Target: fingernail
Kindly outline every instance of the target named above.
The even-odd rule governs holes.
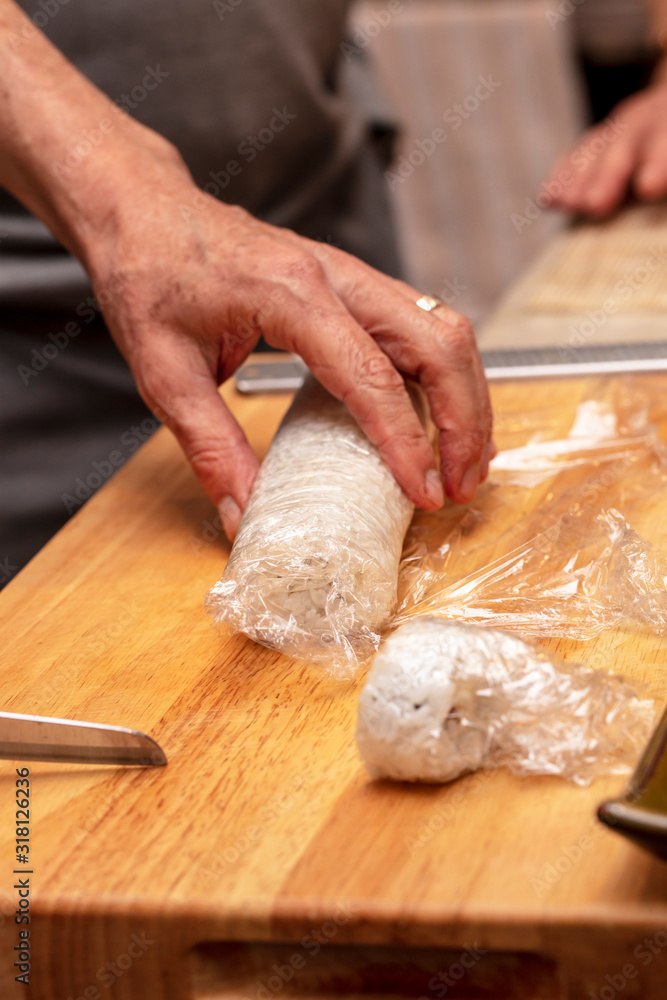
[[[442,507],[444,503],[444,492],[440,476],[437,470],[431,469],[426,473],[424,489],[426,500],[436,508]]]
[[[615,202],[606,188],[595,188],[587,193],[585,200],[586,211],[607,214],[614,206]]]
[[[636,183],[636,187],[640,196],[649,197],[662,193],[661,188],[664,187],[664,176],[662,172],[652,169],[648,169],[638,175]]]
[[[473,465],[467,469],[463,477],[460,488],[460,493],[464,499],[464,502],[468,502],[473,499],[480,479],[480,469],[479,465]]]
[[[480,466],[480,471],[479,482],[482,483],[487,479],[489,469],[490,453],[490,444],[488,441],[483,450]]]
[[[221,521],[226,534],[230,541],[234,541],[242,516],[240,509],[234,499],[230,496],[225,496],[218,505],[218,509]]]
[[[485,482],[488,477],[490,464],[498,454],[498,450],[495,442],[492,440],[485,446],[482,465],[482,473],[480,476],[480,483]]]

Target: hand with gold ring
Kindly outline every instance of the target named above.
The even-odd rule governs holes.
[[[470,323],[447,306],[374,269],[341,250],[259,222],[243,210],[210,199],[209,208],[189,223],[180,222],[163,202],[133,215],[131,247],[115,241],[106,260],[96,247],[95,283],[106,288],[113,275],[127,266],[142,278],[132,282],[132,296],[117,295],[105,310],[107,322],[130,365],[148,405],[160,404],[207,492],[217,505],[227,534],[233,539],[257,470],[257,459],[215,388],[242,364],[261,334],[270,345],[299,354],[319,381],[347,406],[380,453],[409,499],[424,510],[442,506],[445,492],[455,502],[471,501],[496,451],[491,439],[492,417],[486,381]],[[407,395],[404,377],[416,379],[424,389],[438,434],[439,468],[432,447]],[[174,197],[181,204],[187,196],[184,191]]]
[[[466,319],[403,282],[389,278],[341,250],[259,221],[237,206],[224,204],[199,189],[172,143],[130,118],[118,119],[113,104],[42,36],[15,4],[0,0],[6,23],[0,27],[0,41],[31,29],[31,44],[19,50],[5,44],[13,99],[0,103],[0,134],[3,138],[0,183],[41,218],[88,271],[110,331],[128,361],[145,402],[162,415],[175,434],[205,490],[217,506],[228,536],[233,538],[258,468],[257,458],[216,388],[239,367],[262,335],[270,345],[299,354],[322,384],[346,405],[381,454],[407,496],[418,506],[432,510],[443,503],[443,490],[457,502],[469,501],[485,476],[492,451],[489,395],[472,328]],[[118,123],[103,145],[77,165],[76,184],[50,167],[74,136],[108,116]],[[404,376],[421,382],[439,435],[440,468],[406,391]]]

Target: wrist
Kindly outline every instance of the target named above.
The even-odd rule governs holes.
[[[76,163],[77,149],[73,148],[74,156],[61,167],[51,167],[58,172],[57,210],[68,231],[67,246],[80,260],[94,280],[105,273],[114,250],[141,241],[141,234],[179,193],[194,187],[194,183],[177,149],[161,136],[129,119],[118,123],[115,129],[103,132],[101,120],[98,131],[103,138],[89,134],[80,147],[85,154],[82,162]]]
[[[135,215],[147,210],[169,181],[193,184],[177,151],[168,141],[130,117],[78,71],[13,3],[0,0],[0,62],[3,66],[3,76],[12,84],[0,90],[0,182],[51,229],[55,236],[88,268],[97,244],[113,237],[115,221],[122,217],[127,201]],[[15,46],[13,39],[29,31],[30,45]]]

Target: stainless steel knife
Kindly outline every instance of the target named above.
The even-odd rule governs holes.
[[[0,712],[0,759],[82,763],[149,766],[163,766],[167,764],[167,758],[160,746],[150,737],[133,729],[73,720]]]

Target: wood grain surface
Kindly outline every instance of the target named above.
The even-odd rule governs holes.
[[[632,206],[620,216],[598,223],[581,223],[559,234],[515,284],[480,331],[480,345],[487,349],[511,346],[561,346],[569,349],[601,343],[662,340],[667,338],[665,311],[667,307],[667,204]]]
[[[144,769],[31,763],[31,986],[14,982],[18,894],[14,879],[14,763],[0,761],[0,997],[52,1000],[268,1000],[275,997],[393,997],[519,1000],[606,1000],[618,996],[663,1000],[667,993],[667,867],[597,823],[596,804],[621,790],[622,778],[607,777],[584,790],[557,778],[517,778],[503,770],[477,773],[443,788],[370,783],[354,751],[355,702],[364,676],[343,682],[214,627],[202,608],[207,589],[219,578],[229,551],[218,521],[169,432],[160,430],[5,589],[0,598],[4,652],[0,699],[3,710],[83,719],[140,728],[158,740],[170,759],[166,769]],[[567,430],[579,401],[616,389],[618,382],[587,380],[494,385],[499,447],[516,447],[535,433],[558,436]],[[604,468],[572,468],[494,508],[499,486],[491,479],[476,505],[498,518],[467,527],[469,548],[530,534],[549,514],[572,513],[585,478]],[[587,643],[553,639],[544,642],[565,657],[647,680],[661,704],[667,692],[664,638],[645,629],[620,629]],[[622,491],[623,477],[599,478],[598,503],[627,501],[628,521],[667,552],[667,522],[663,490]],[[242,398],[228,385],[225,395],[259,454],[264,454],[289,397]],[[667,440],[665,378],[636,377],[628,388],[644,393],[663,441]],[[506,338],[501,347],[522,340],[521,323]]]
[[[623,786],[620,778],[606,778],[585,791],[556,778],[516,778],[504,771],[482,772],[445,787],[412,787],[370,782],[357,759],[353,738],[356,698],[362,678],[339,683],[313,668],[216,629],[202,611],[203,596],[221,572],[229,550],[213,513],[168,431],[160,431],[8,586],[2,595],[4,662],[1,703],[4,709],[139,727],[160,741],[170,761],[164,770],[32,764],[32,986],[16,985],[7,960],[17,939],[13,882],[13,763],[0,762],[0,855],[2,859],[2,998],[184,998],[356,995],[440,997],[448,975],[447,997],[585,998],[626,966],[637,969],[624,995],[661,998],[667,965],[660,935],[653,955],[642,942],[667,929],[667,868],[595,822],[596,803]],[[531,433],[531,412],[555,433],[567,425],[577,401],[592,392],[592,382],[559,382],[548,390],[540,383],[494,387],[501,447]],[[667,691],[662,638],[636,633],[604,636],[593,644],[551,641],[561,654],[649,679],[660,697]],[[227,388],[226,395],[261,455],[288,403],[287,397],[248,399]],[[647,536],[667,544],[664,504],[651,497],[634,512]],[[662,379],[639,381],[667,435]],[[529,513],[525,505],[505,515],[518,523]]]

